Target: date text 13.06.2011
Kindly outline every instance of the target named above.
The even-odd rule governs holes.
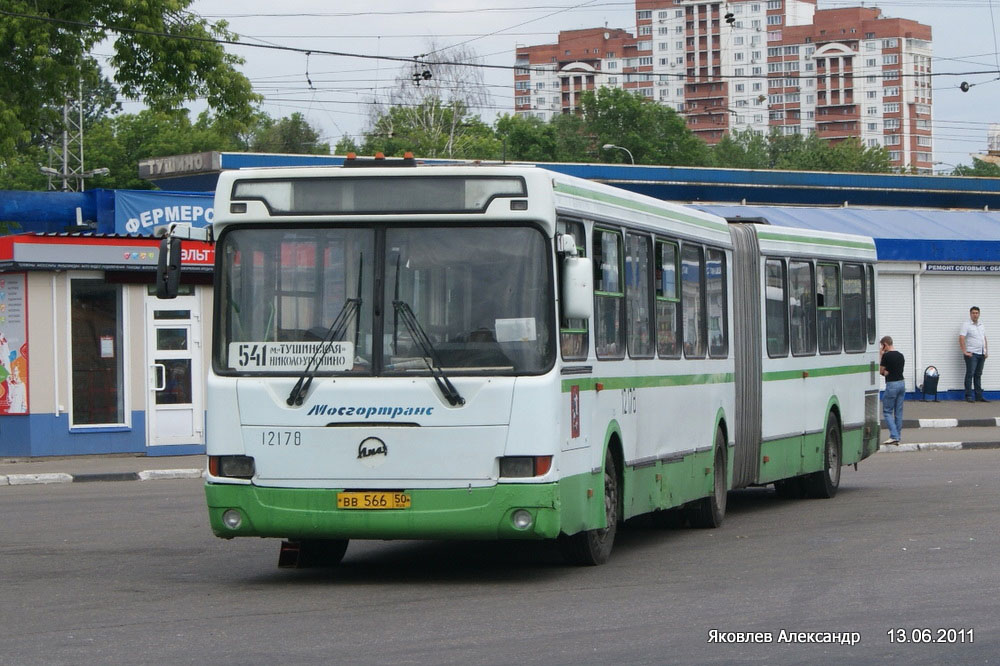
[[[894,628],[887,631],[890,643],[958,644],[974,642],[974,628],[916,628],[910,629]]]

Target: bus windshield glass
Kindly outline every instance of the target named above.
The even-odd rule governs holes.
[[[220,271],[215,367],[220,374],[258,374],[299,375],[311,364],[316,375],[347,374],[540,374],[554,362],[554,308],[548,245],[542,232],[530,227],[422,227],[326,227],[236,228],[227,231],[219,241]],[[375,247],[384,247],[382,256],[375,257]]]

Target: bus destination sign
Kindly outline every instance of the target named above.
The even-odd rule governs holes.
[[[323,348],[319,350],[321,342],[230,342],[228,352],[229,366],[235,370],[257,372],[276,372],[289,371],[296,372],[304,370],[312,358],[316,355],[319,371],[347,371],[353,368],[354,346],[352,342],[338,341],[323,344]]]

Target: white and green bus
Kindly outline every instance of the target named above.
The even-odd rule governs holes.
[[[874,312],[875,248],[870,238],[742,223],[539,168],[495,165],[421,166],[262,169],[222,172],[218,183],[212,234],[216,243],[214,334],[207,393],[207,499],[212,529],[217,536],[283,538],[280,564],[338,563],[351,539],[550,539],[573,564],[600,564],[608,559],[619,523],[655,511],[707,528],[722,524],[729,489],[773,483],[783,496],[833,497],[843,465],[856,463],[877,450],[878,379]],[[166,296],[177,277],[168,258],[183,231],[177,227],[166,241],[161,285]]]

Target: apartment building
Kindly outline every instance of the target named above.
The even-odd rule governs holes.
[[[884,17],[878,8],[817,9],[816,0],[636,0],[636,37],[615,49],[614,75],[609,75],[612,62],[592,64],[606,75],[593,77],[592,84],[624,87],[674,109],[685,117],[690,129],[711,145],[719,141],[727,131],[749,129],[766,134],[773,128],[787,134],[814,134],[834,142],[857,136],[866,146],[885,146],[894,166],[930,173],[933,163],[931,68],[931,27],[910,20]],[[518,48],[518,62],[533,68],[546,57],[563,59],[550,61],[550,66],[581,69],[568,58],[561,33],[559,45]],[[535,107],[535,98],[518,91],[517,113],[535,113],[547,120],[556,109]],[[531,73],[514,76],[524,92],[533,81]],[[605,32],[596,29],[562,33],[580,39],[585,32],[592,38]],[[576,107],[564,97],[559,111],[568,112]],[[581,85],[588,85],[587,73],[582,73]],[[544,56],[534,54],[548,48]]]
[[[558,43],[533,46],[518,46],[516,52],[514,84],[515,94],[515,112],[520,115],[532,115],[546,122],[556,114],[577,111],[581,92],[601,87],[624,87],[625,72],[635,68],[637,44],[633,34],[623,29],[593,28],[560,32]]]

